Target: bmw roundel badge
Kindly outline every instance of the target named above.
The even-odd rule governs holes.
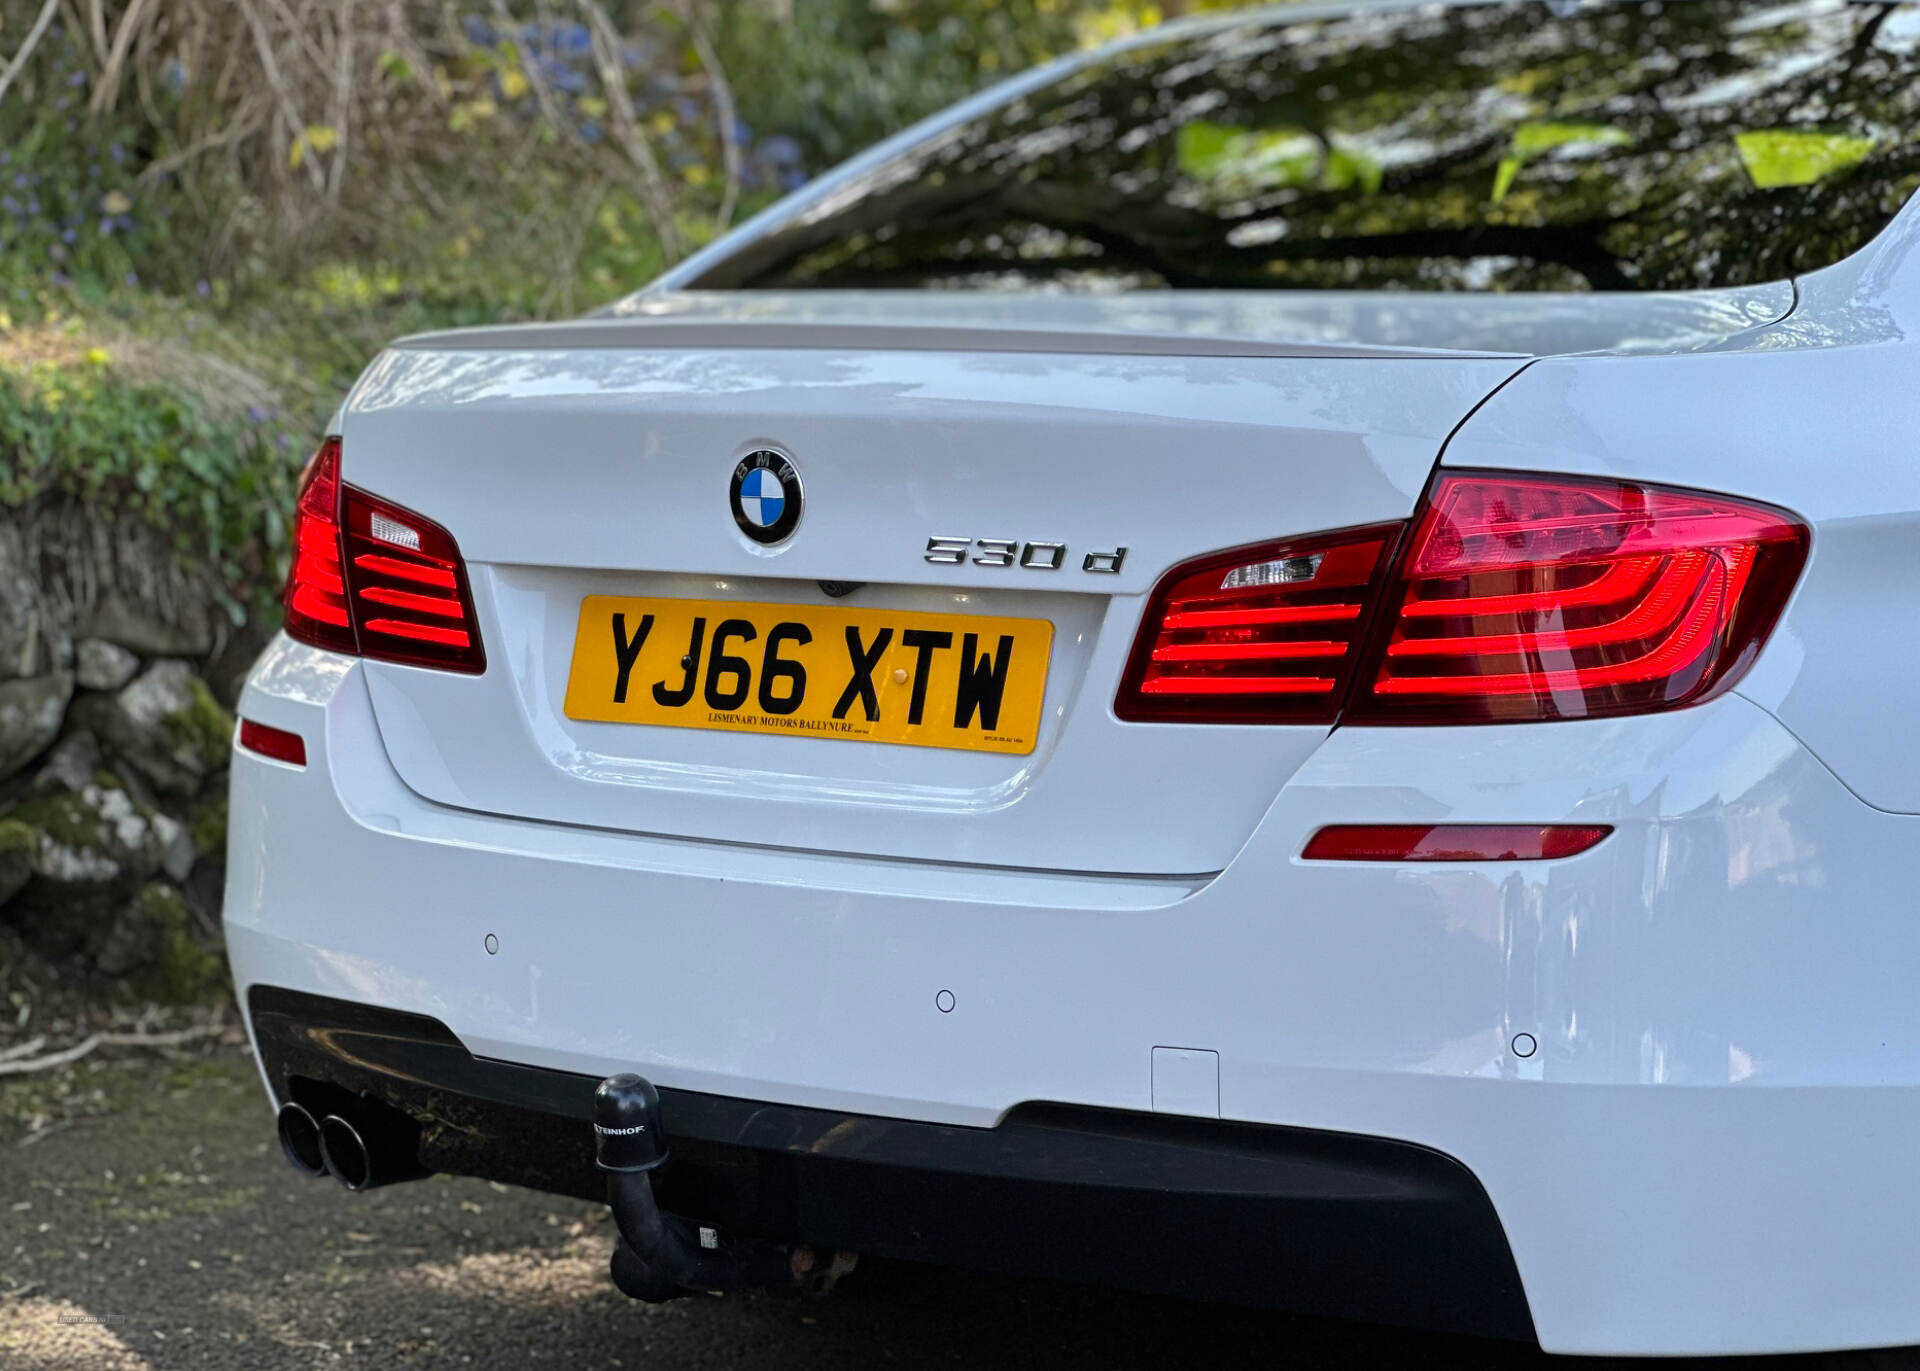
[[[771,450],[756,450],[742,459],[733,471],[730,495],[733,516],[741,531],[756,542],[769,545],[782,541],[792,534],[800,519],[804,497],[798,473],[786,457]]]

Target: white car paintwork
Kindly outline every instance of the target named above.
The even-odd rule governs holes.
[[[874,855],[1068,870],[1185,873],[1219,871],[1239,849],[1277,785],[1325,738],[1326,727],[1138,728],[1106,709],[1146,593],[1169,567],[1199,551],[1406,517],[1428,478],[1437,449],[1466,412],[1519,367],[1515,359],[1248,358],[888,351],[845,353],[600,346],[560,351],[430,349],[424,341],[383,356],[350,395],[342,423],[344,479],[433,517],[455,532],[468,562],[492,670],[481,678],[374,663],[367,674],[386,749],[406,782],[427,798],[472,809],[645,832]],[[580,600],[589,593],[825,603],[814,580],[869,582],[856,603],[912,610],[1039,615],[1055,622],[1055,644],[1039,746],[1030,756],[837,744],[814,739],[578,722],[562,711]],[[803,474],[809,499],[804,535],[771,549],[739,535],[726,514],[727,480],[738,457],[766,443],[786,451]],[[1067,564],[1058,571],[928,563],[924,550],[933,534],[1064,541]],[[1086,552],[1128,549],[1118,574],[1083,572]]]
[[[289,986],[433,1015],[482,1055],[595,1074],[637,1068],[664,1085],[946,1122],[984,1125],[1029,1098],[1149,1109],[1152,1048],[1172,1043],[1218,1052],[1222,1116],[1396,1137],[1431,1145],[1463,1161],[1486,1186],[1511,1241],[1543,1347],[1560,1352],[1738,1352],[1904,1342],[1919,1334],[1908,1293],[1920,1276],[1920,1175],[1909,1163],[1920,1092],[1911,990],[1920,969],[1909,901],[1889,895],[1888,863],[1920,840],[1920,820],[1875,812],[1856,799],[1769,714],[1736,694],[1677,714],[1581,723],[1427,730],[1338,728],[1280,791],[1238,858],[1214,880],[1118,879],[895,862],[628,835],[458,812],[414,794],[384,758],[361,664],[281,641],[254,674],[240,712],[326,744],[304,772],[242,753],[235,757],[227,934],[238,983]],[[1610,821],[1620,830],[1596,851],[1566,861],[1431,868],[1300,863],[1294,854],[1322,822]],[[1541,1046],[1522,1062],[1506,1046],[1522,1030]]]
[[[235,978],[433,1015],[480,1055],[592,1074],[635,1068],[666,1086],[963,1125],[988,1125],[1027,1100],[1153,1109],[1155,1048],[1215,1052],[1221,1117],[1405,1139],[1458,1158],[1485,1186],[1511,1244],[1542,1346],[1557,1353],[1771,1353],[1919,1342],[1920,939],[1909,860],[1920,840],[1920,731],[1910,725],[1920,664],[1920,465],[1914,460],[1920,211],[1912,204],[1868,250],[1796,284],[1702,297],[1517,300],[1214,299],[922,301],[903,325],[875,298],[717,300],[651,291],[592,324],[415,339],[376,362],[342,415],[347,478],[444,521],[470,557],[491,669],[475,679],[362,662],[279,639],[249,677],[240,714],[307,739],[306,769],[235,753],[226,922]],[[1601,474],[1711,489],[1785,506],[1812,525],[1812,558],[1782,624],[1732,694],[1674,713],[1553,724],[1325,729],[1121,725],[1109,707],[1146,589],[1174,561],[1239,542],[1406,515],[1433,464]],[[1058,717],[1030,762],[742,735],[570,725],[554,705],[577,599],[588,587],[776,599],[821,577],[869,579],[888,604],[1041,605],[1077,639],[1055,662]],[[1605,843],[1565,860],[1440,866],[1300,862],[1307,835],[1335,822],[1611,823]],[[1000,532],[1139,548],[1110,584],[1016,581],[919,560],[926,534]],[[813,501],[805,536],[770,557],[724,525],[725,473],[742,443],[793,444]],[[832,177],[741,231],[746,239],[833,192]],[[858,351],[761,346],[816,325]],[[1287,498],[1260,509],[1240,492],[1262,472]],[[1034,335],[1078,337],[1078,354],[1033,350]],[[1453,356],[1343,356],[1314,351],[1449,350]],[[632,451],[636,475],[609,483],[610,454]],[[1107,477],[1061,494],[1059,470]]]
[[[1588,352],[1671,352],[1715,347],[1786,317],[1795,302],[1791,282],[1707,291],[1480,295],[1329,291],[1297,292],[1218,291],[1009,297],[1005,294],[925,292],[903,313],[896,292],[849,290],[719,292],[648,290],[592,318],[550,325],[465,329],[401,340],[396,347],[462,348],[749,347],[851,350],[898,348],[934,351],[1067,352],[1083,355],[1280,356],[1533,356]]]

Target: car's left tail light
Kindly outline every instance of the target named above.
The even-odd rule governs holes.
[[[285,631],[294,639],[336,651],[406,664],[476,674],[485,670],[485,659],[463,559],[451,534],[430,519],[344,483],[340,476],[341,444],[337,437],[326,439],[305,474],[296,507],[294,550],[285,599]]]
[[[1807,527],[1781,510],[1723,496],[1596,478],[1453,471],[1438,479],[1401,560],[1390,610],[1391,628],[1355,701],[1354,715],[1371,721],[1504,722],[1590,717],[1671,708],[1704,700],[1730,684],[1754,658],[1778,619],[1806,559]]]

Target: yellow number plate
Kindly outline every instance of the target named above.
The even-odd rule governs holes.
[[[565,704],[570,719],[787,734],[1019,754],[1033,751],[1040,721],[1052,634],[1049,621],[846,607],[590,596],[581,605]]]

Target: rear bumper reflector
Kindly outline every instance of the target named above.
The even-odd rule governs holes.
[[[1330,861],[1436,861],[1445,862],[1535,860],[1569,857],[1593,848],[1613,831],[1610,826],[1598,825],[1334,825],[1321,828],[1307,841],[1302,859]]]
[[[306,765],[306,752],[304,740],[299,734],[271,727],[249,719],[241,719],[239,727],[239,743],[242,748],[274,760],[302,767]]]

